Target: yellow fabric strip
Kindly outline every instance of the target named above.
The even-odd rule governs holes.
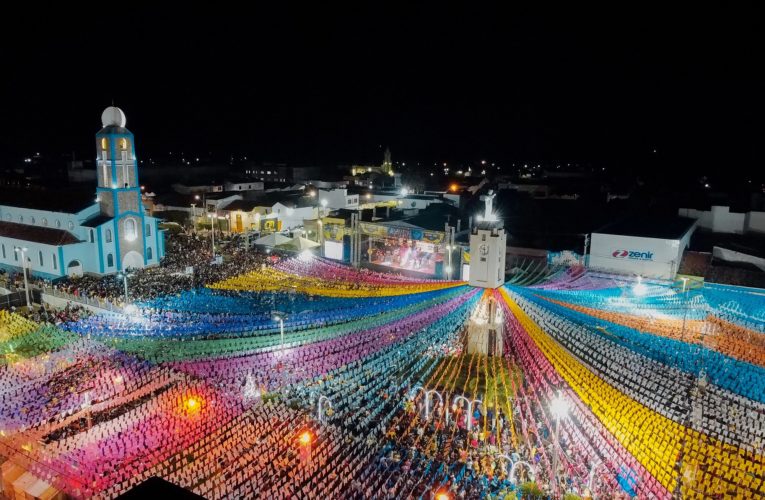
[[[678,473],[675,469],[676,462],[682,455],[682,498],[704,498],[716,494],[732,494],[736,498],[760,498],[765,491],[765,485],[762,480],[765,475],[763,457],[717,440],[679,424],[641,405],[605,382],[590,371],[548,335],[511,299],[506,290],[502,289],[503,298],[532,340],[557,371],[608,430],[664,487],[673,492],[677,484]]]

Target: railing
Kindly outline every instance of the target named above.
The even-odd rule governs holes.
[[[92,298],[85,296],[76,295],[56,289],[56,288],[47,286],[37,287],[43,294],[47,294],[56,297],[61,298],[68,301],[86,305],[118,313],[123,313],[123,306],[120,304],[115,304],[107,300],[98,298]]]

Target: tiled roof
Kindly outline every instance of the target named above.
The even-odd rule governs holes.
[[[0,237],[6,237],[19,240],[56,246],[78,243],[81,241],[75,236],[66,230],[15,223],[12,222],[0,221]]]

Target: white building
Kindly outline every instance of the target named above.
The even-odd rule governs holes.
[[[109,107],[102,114],[102,128],[96,135],[97,169],[97,185],[95,194],[89,204],[77,209],[59,209],[41,208],[51,200],[31,200],[23,206],[0,205],[0,265],[20,271],[23,262],[32,274],[51,279],[88,273],[102,275],[133,268],[140,268],[158,264],[164,254],[164,232],[158,228],[159,219],[146,215],[142,202],[133,134],[125,128],[126,117],[120,108]]]
[[[480,198],[486,202],[485,215],[478,217],[477,223],[473,226],[470,237],[470,261],[468,281],[471,286],[486,288],[496,288],[504,284],[505,278],[506,244],[506,235],[502,221],[498,219],[492,209],[494,195],[491,191]]]
[[[248,181],[237,182],[225,181],[224,184],[224,190],[228,192],[243,191],[264,191],[264,182],[260,181],[253,181]]]
[[[750,232],[756,232],[765,233],[765,212],[757,212],[753,211],[744,213],[730,211],[730,207],[724,206],[712,206],[709,211],[703,211],[687,208],[679,208],[678,215],[691,218],[698,220],[698,227],[720,233],[731,233],[742,234]]]
[[[359,207],[359,194],[349,194],[347,189],[343,188],[337,188],[335,189],[319,189],[318,196],[321,206],[332,210],[345,209],[354,209]]]
[[[276,202],[272,207],[271,213],[275,215],[281,223],[281,230],[289,230],[303,227],[305,220],[317,219],[318,215],[318,209],[314,206],[301,206],[297,203],[293,201]]]
[[[697,225],[695,220],[681,217],[647,218],[627,220],[611,224],[592,234],[588,266],[592,269],[662,279],[673,279],[681,262],[683,254]]]

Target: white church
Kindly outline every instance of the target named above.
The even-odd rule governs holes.
[[[3,205],[0,197],[0,267],[21,271],[24,261],[31,275],[51,279],[67,276],[78,276],[83,274],[104,275],[158,264],[164,254],[164,232],[158,228],[159,219],[145,214],[142,202],[133,134],[126,127],[126,117],[121,109],[112,106],[105,109],[101,116],[102,128],[96,135],[97,167],[97,187],[92,203],[76,212],[63,212],[33,208],[34,202],[25,207]]]

